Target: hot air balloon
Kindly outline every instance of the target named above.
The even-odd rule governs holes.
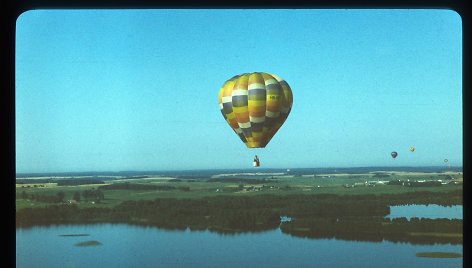
[[[396,158],[398,154],[397,152],[393,151],[391,154],[392,158]]]
[[[414,152],[415,150],[416,149],[412,146],[409,147],[410,152]]]
[[[449,159],[444,159],[444,163],[449,167],[447,168],[450,168],[450,164],[448,160]]]
[[[232,77],[223,84],[218,95],[218,100],[221,113],[229,125],[247,147],[248,148],[264,148],[272,138],[285,121],[290,113],[293,101],[292,91],[287,82],[276,75],[260,72],[246,73]]]

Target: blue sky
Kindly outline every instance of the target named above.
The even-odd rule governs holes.
[[[265,168],[388,166],[441,166],[446,157],[452,165],[462,165],[462,29],[460,16],[452,10],[400,9],[396,10],[326,9],[237,9],[231,10],[179,9],[161,10],[35,10],[24,13],[17,19],[16,52],[16,172],[159,170],[230,168],[251,168],[253,154],[258,154]],[[286,122],[265,149],[248,149],[226,123],[219,110],[217,98],[221,85],[234,75],[256,71],[274,73],[286,80],[291,87],[294,97],[292,110]],[[392,160],[390,151],[398,151],[398,157]],[[416,149],[413,154],[407,150],[412,144]]]

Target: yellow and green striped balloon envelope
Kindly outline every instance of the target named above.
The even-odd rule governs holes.
[[[218,99],[220,109],[226,121],[248,148],[264,148],[285,121],[289,114],[293,103],[293,98],[291,89],[287,82],[276,75],[260,72],[254,72],[237,75],[226,81],[221,88],[219,92]]]

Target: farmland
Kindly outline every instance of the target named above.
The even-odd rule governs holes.
[[[35,196],[59,196],[63,198],[57,201],[61,203],[75,203],[79,208],[86,207],[113,207],[126,200],[152,200],[156,198],[199,199],[205,197],[224,196],[293,195],[316,195],[323,194],[346,195],[386,195],[411,193],[419,191],[438,192],[448,192],[462,190],[463,175],[461,171],[437,172],[387,171],[375,171],[360,173],[337,172],[333,173],[323,173],[287,171],[283,172],[270,170],[265,172],[216,172],[211,173],[197,172],[158,174],[95,175],[81,176],[74,175],[64,176],[22,177],[17,178],[16,189],[16,206],[17,210],[25,208],[45,207],[55,202],[43,202]],[[98,191],[103,195],[103,199],[89,198],[83,194],[87,191]]]

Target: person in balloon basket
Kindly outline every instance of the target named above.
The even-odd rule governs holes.
[[[258,157],[259,156],[255,155],[253,163],[253,166],[256,167],[260,166],[260,162]]]

